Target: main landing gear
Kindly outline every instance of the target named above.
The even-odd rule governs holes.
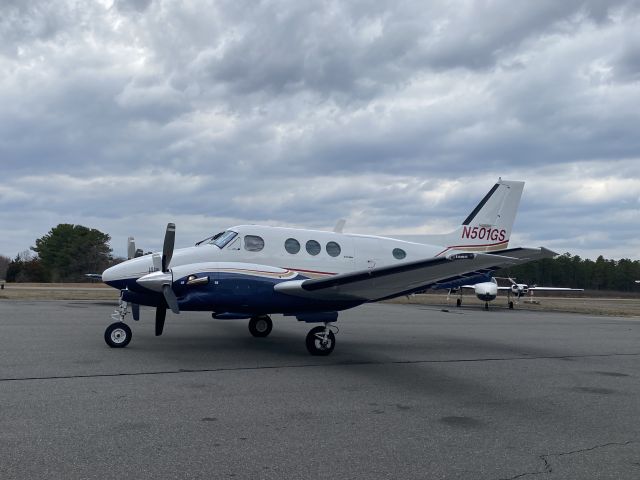
[[[112,315],[112,319],[117,320],[106,328],[104,335],[105,342],[112,348],[123,348],[127,346],[131,340],[132,336],[132,332],[129,326],[123,322],[128,312],[128,304],[121,299],[120,298],[119,306]]]
[[[259,315],[251,318],[248,325],[249,330],[251,334],[255,337],[267,337],[272,330],[273,325],[272,321],[270,317],[266,315]]]
[[[308,332],[306,339],[306,345],[308,350],[311,355],[320,356],[328,356],[334,349],[336,341],[334,333],[331,329],[336,327],[326,322],[324,327],[321,326],[315,327]]]
[[[510,309],[514,309],[514,303],[511,299],[511,289],[508,289],[507,292],[508,308]],[[519,297],[517,297],[518,302],[519,301]]]
[[[317,326],[310,330],[306,337],[306,345],[307,349],[311,355],[320,356],[327,356],[334,350],[336,341],[335,336],[337,332],[337,327],[325,322],[325,326]],[[272,330],[273,324],[271,319],[268,315],[253,316],[249,322],[248,327],[251,334],[255,337],[267,337]]]
[[[460,287],[456,289],[450,288],[448,289],[447,298],[447,305],[449,305],[450,298],[452,293],[458,293],[458,297],[456,300],[456,307],[461,307],[462,303],[462,288]]]
[[[332,353],[335,347],[336,340],[334,335],[339,331],[337,327],[326,321],[323,326],[318,326],[311,329],[306,337],[306,345],[307,349],[311,355],[320,356],[326,356]],[[251,334],[255,337],[263,338],[268,336],[271,333],[273,325],[271,318],[267,315],[259,315],[253,317],[249,320],[248,327]]]

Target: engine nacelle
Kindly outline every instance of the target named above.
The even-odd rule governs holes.
[[[528,285],[524,284],[513,284],[511,287],[512,293],[519,296],[524,295],[528,293]]]

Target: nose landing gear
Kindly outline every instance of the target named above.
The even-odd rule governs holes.
[[[111,316],[116,322],[108,326],[105,331],[104,336],[105,341],[110,348],[123,348],[127,346],[131,340],[132,336],[132,332],[129,326],[123,322],[128,312],[128,303],[122,300],[121,297],[118,307]]]
[[[115,348],[122,348],[126,347],[129,343],[132,337],[132,332],[128,325],[122,322],[117,322],[110,325],[105,331],[104,337],[105,341],[110,347]]]

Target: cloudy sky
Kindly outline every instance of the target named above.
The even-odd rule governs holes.
[[[640,1],[509,0],[447,1],[358,0],[345,1],[185,1],[151,0],[56,1],[2,0],[0,8],[0,254],[13,257],[59,223],[78,223],[110,233],[115,254],[124,255],[129,234],[146,250],[160,247],[167,221],[178,224],[177,245],[183,247],[233,224],[249,222],[331,229],[339,217],[347,218],[346,231],[361,233],[440,233],[457,226],[499,177],[527,181],[511,245],[542,246],[587,257],[640,259]]]

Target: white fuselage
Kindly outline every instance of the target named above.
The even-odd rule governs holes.
[[[498,290],[497,284],[493,278],[492,281],[478,283],[473,286],[476,295],[478,299],[486,302],[494,300],[497,296]]]
[[[297,271],[308,277],[324,276],[363,270],[433,257],[443,252],[447,246],[428,245],[382,237],[290,228],[252,225],[240,225],[226,230],[237,234],[221,248],[211,241],[197,246],[175,250],[171,262],[171,266],[209,262],[236,262],[248,264],[265,265]],[[123,263],[106,271],[104,281],[137,278],[153,271],[152,255],[147,255]]]

